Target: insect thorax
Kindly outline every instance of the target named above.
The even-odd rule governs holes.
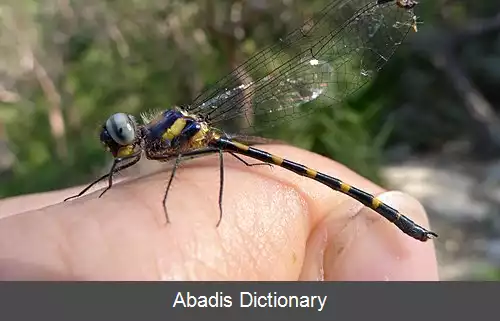
[[[147,154],[151,156],[161,156],[174,155],[191,150],[206,147],[212,131],[206,122],[202,121],[197,117],[181,110],[168,110],[158,114],[144,126],[144,148]]]

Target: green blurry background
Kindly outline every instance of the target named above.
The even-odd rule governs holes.
[[[67,187],[88,182],[105,169],[110,160],[98,140],[99,127],[110,114],[121,111],[138,115],[141,111],[187,103],[199,92],[264,47],[271,44],[299,25],[308,15],[321,9],[329,0],[197,0],[42,0],[6,1],[0,7],[0,198]],[[338,108],[320,112],[295,123],[293,128],[281,126],[266,132],[267,136],[286,139],[288,143],[331,157],[387,187],[405,190],[421,200],[428,210],[433,227],[441,236],[437,243],[442,279],[498,279],[500,263],[500,122],[497,115],[500,98],[500,3],[495,0],[471,1],[422,0],[416,11],[420,21],[418,33],[412,33],[383,70],[361,91]]]

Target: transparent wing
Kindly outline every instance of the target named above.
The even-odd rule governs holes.
[[[311,101],[321,101],[323,106],[330,106],[342,100],[370,80],[371,76],[383,66],[406,36],[414,22],[414,15],[412,11],[398,7],[395,1],[386,1],[381,5],[380,1],[354,0],[334,0],[317,16],[289,35],[277,44],[261,51],[221,80],[213,87],[199,95],[187,109],[190,112],[200,115],[213,126],[220,127],[226,122],[235,118],[241,118],[237,129],[241,132],[251,131],[254,121],[254,117],[264,115],[266,122],[271,123],[302,116],[314,110],[297,107]]]

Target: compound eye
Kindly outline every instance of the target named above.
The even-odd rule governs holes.
[[[128,115],[124,113],[117,113],[108,118],[105,125],[107,132],[116,143],[123,146],[128,145],[133,143],[136,138],[136,129],[135,124],[132,118]]]
[[[100,142],[102,143],[106,150],[110,151],[112,145],[117,145],[109,134],[107,130],[104,125],[100,133]]]

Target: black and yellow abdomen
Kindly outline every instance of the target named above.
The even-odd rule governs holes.
[[[374,196],[362,190],[345,183],[339,179],[325,174],[308,167],[255,148],[236,142],[224,137],[219,137],[209,142],[209,146],[218,149],[235,152],[261,161],[282,167],[302,176],[310,178],[323,184],[333,189],[349,196],[378,213],[394,224],[401,230],[408,235],[420,241],[425,241],[438,235],[418,225],[410,219],[402,214],[397,210],[386,204]]]

